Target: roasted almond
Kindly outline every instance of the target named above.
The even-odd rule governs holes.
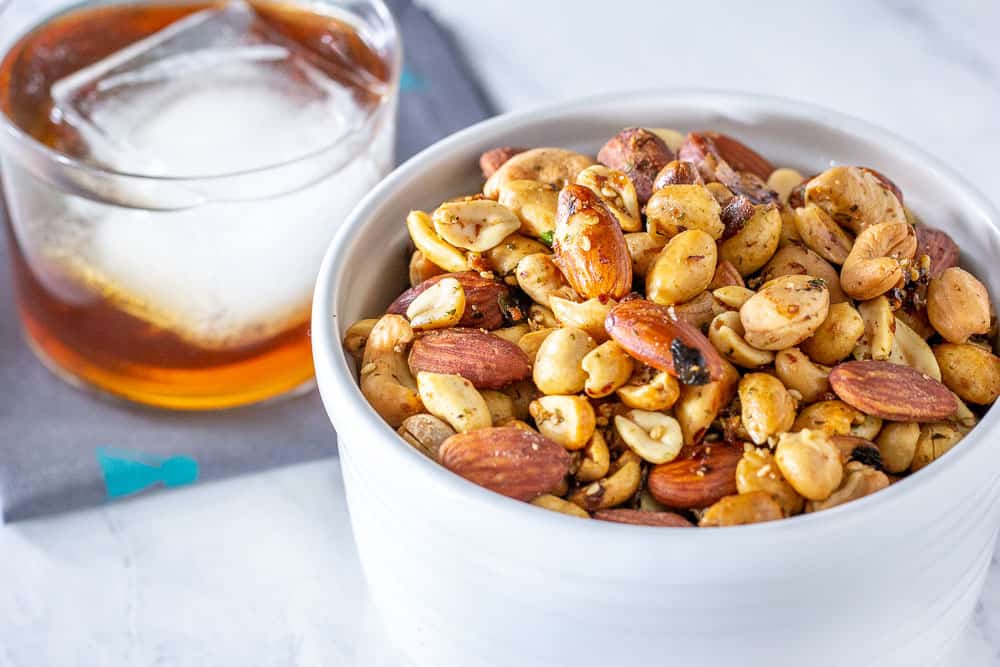
[[[605,521],[635,525],[670,527],[693,527],[692,523],[681,515],[671,512],[652,512],[630,509],[618,508],[620,509],[611,509],[599,510],[594,513],[593,518]]]
[[[402,293],[387,309],[388,314],[405,314],[409,306],[415,298],[440,280],[450,277],[456,279],[462,286],[465,294],[466,304],[464,314],[456,325],[460,327],[470,327],[493,330],[526,318],[512,297],[509,288],[501,282],[483,277],[477,272],[462,272],[460,273],[446,273],[434,276]]]
[[[716,271],[712,281],[709,286],[709,290],[714,290],[728,286],[734,286],[745,287],[745,283],[739,271],[733,264],[726,260],[721,260],[717,265]]]
[[[623,172],[632,180],[640,204],[645,204],[653,192],[653,183],[659,171],[668,163],[673,160],[673,153],[662,139],[651,131],[641,128],[626,128],[606,143],[600,150],[597,156],[598,162],[610,168]]]
[[[743,172],[750,172],[765,182],[774,170],[773,165],[761,155],[738,140],[728,135],[714,132],[706,132],[705,135],[711,138],[720,155],[733,169]]]
[[[841,400],[864,413],[886,420],[909,422],[934,422],[953,416],[959,407],[955,398],[945,385],[912,368],[886,361],[865,360],[841,363],[832,370],[829,377],[831,387]]]
[[[945,232],[936,228],[921,224],[915,227],[916,236],[918,245],[916,256],[928,255],[930,262],[930,277],[936,278],[947,269],[958,265],[959,253],[959,247],[951,237]]]
[[[536,432],[514,427],[491,427],[451,436],[442,443],[438,455],[442,465],[466,479],[493,491],[518,500],[529,501],[556,488],[568,473],[571,458],[564,448]]]
[[[531,364],[526,354],[515,344],[493,334],[474,329],[451,328],[430,332],[413,341],[409,357],[409,367],[414,374],[424,371],[442,374],[460,375],[471,382],[478,389],[498,389],[531,376]]]
[[[737,493],[736,468],[743,455],[743,447],[723,444],[708,444],[692,448],[687,457],[653,467],[648,475],[647,488],[656,500],[669,507],[677,509],[699,509],[711,506],[723,497]]]
[[[527,149],[506,146],[491,149],[483,153],[480,157],[479,164],[484,179],[487,179],[494,174],[497,170],[513,156],[525,151]]]
[[[622,230],[615,217],[601,198],[589,188],[579,185],[567,185],[561,192],[558,199],[557,218],[553,241],[553,260],[575,291],[585,299],[607,297],[618,299],[626,295],[632,287],[632,262]]]
[[[687,135],[684,142],[678,149],[678,159],[692,162],[697,165],[703,179],[707,182],[720,182],[735,193],[745,195],[755,204],[763,204],[777,201],[779,196],[766,185],[766,176],[763,178],[758,174],[773,171],[773,167],[763,158],[734,138],[716,133],[701,133],[695,132]],[[725,152],[720,147],[719,142],[725,147]]]
[[[632,356],[648,365],[677,377],[684,384],[699,385],[723,378],[724,369],[722,360],[715,348],[699,330],[687,322],[673,319],[669,308],[643,299],[631,299],[612,308],[605,322],[605,327],[610,337],[616,341]]]

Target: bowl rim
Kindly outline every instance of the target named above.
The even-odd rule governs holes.
[[[661,101],[695,107],[733,103],[875,140],[891,152],[920,160],[920,169],[962,192],[967,210],[975,210],[990,223],[993,235],[999,235],[1000,213],[986,197],[944,162],[890,131],[853,116],[808,103],[776,96],[706,89],[664,88],[584,97],[505,114],[472,125],[437,142],[410,158],[387,176],[354,208],[332,240],[319,271],[313,300],[312,327],[313,350],[319,388],[331,422],[353,419],[352,430],[363,429],[367,438],[386,447],[382,457],[405,466],[423,482],[461,500],[477,516],[484,512],[518,522],[534,522],[534,527],[546,530],[574,530],[578,536],[623,537],[622,531],[648,539],[714,541],[740,535],[753,539],[807,540],[818,531],[827,532],[865,518],[872,520],[902,499],[924,492],[957,475],[957,470],[988,454],[987,434],[998,429],[1000,410],[990,409],[959,446],[921,471],[918,482],[908,477],[875,494],[817,513],[802,514],[778,521],[730,527],[725,530],[696,530],[693,535],[676,530],[603,521],[575,522],[553,511],[540,511],[529,503],[512,500],[464,479],[409,446],[384,422],[362,395],[340,340],[337,311],[340,286],[350,282],[338,280],[339,268],[355,250],[354,244],[361,229],[376,220],[378,210],[396,189],[421,172],[427,163],[442,159],[466,142],[480,142],[492,135],[570,115],[595,112],[595,108],[612,109],[616,105],[652,104]],[[999,486],[1000,472],[995,465],[989,484],[966,491],[965,498]],[[334,418],[333,404],[340,415]]]

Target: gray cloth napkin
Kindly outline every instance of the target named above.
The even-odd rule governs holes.
[[[211,413],[181,413],[156,410],[103,399],[68,386],[45,369],[27,348],[21,331],[8,270],[0,270],[0,498],[3,520],[10,521],[87,506],[170,487],[175,487],[335,455],[335,436],[316,392],[271,404]],[[428,13],[407,0],[390,0],[389,4],[402,33],[406,57],[399,111],[396,156],[400,162],[438,139],[493,114],[493,110],[448,34]],[[6,237],[0,234],[0,256],[6,261]],[[0,207],[0,221],[5,227],[4,212]]]

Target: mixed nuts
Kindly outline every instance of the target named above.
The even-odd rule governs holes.
[[[986,287],[959,264],[959,248],[946,231],[922,223],[905,207],[902,191],[885,175],[868,167],[836,166],[806,178],[791,168],[779,168],[734,137],[718,133],[628,127],[605,144],[595,157],[560,148],[499,147],[483,154],[479,165],[486,180],[482,192],[449,200],[432,212],[412,211],[406,222],[414,248],[409,264],[410,286],[380,317],[359,321],[345,333],[344,346],[359,361],[361,390],[377,412],[413,447],[455,473],[494,492],[569,516],[660,527],[725,526],[763,522],[827,509],[876,492],[936,460],[959,442],[1000,394],[1000,359],[994,353],[996,319]]]

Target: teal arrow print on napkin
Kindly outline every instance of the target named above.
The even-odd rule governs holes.
[[[108,497],[115,498],[135,493],[159,484],[169,487],[185,485],[196,481],[199,473],[198,463],[193,459],[185,456],[163,457],[150,455],[137,452],[107,448],[97,448],[96,453],[98,462],[102,470]]]

